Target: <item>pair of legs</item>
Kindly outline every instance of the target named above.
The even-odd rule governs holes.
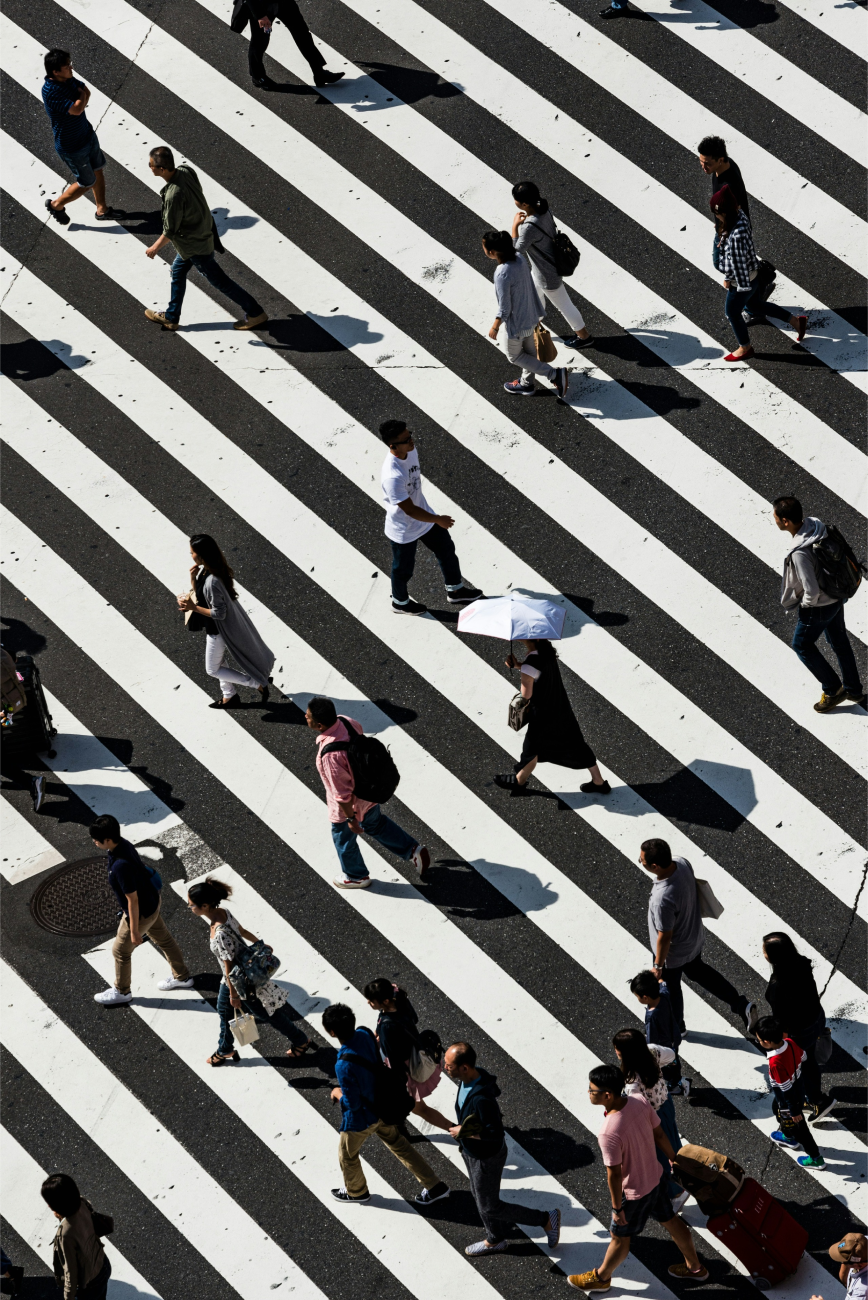
[[[510,363],[522,369],[521,380],[522,385],[533,385],[533,374],[538,374],[549,379],[554,384],[557,380],[557,369],[548,363],[540,361],[536,354],[536,346],[533,333],[517,338],[508,337],[503,331],[500,336],[502,348]]]
[[[548,1228],[550,1216],[548,1211],[512,1203],[506,1204],[501,1199],[500,1190],[503,1171],[507,1156],[507,1147],[505,1141],[499,1152],[487,1158],[480,1158],[467,1154],[462,1147],[462,1154],[467,1170],[472,1194],[486,1233],[485,1244],[494,1247],[514,1232],[516,1223],[526,1224]]]
[[[673,1149],[677,1153],[681,1145],[681,1141],[678,1131],[674,1104],[670,1096],[657,1111],[663,1130]],[[676,1198],[681,1194],[683,1189],[676,1181],[672,1174],[670,1161],[659,1146],[654,1145],[658,1161],[665,1174],[665,1184],[669,1198]]]
[[[802,1089],[795,1086],[782,1100],[776,1093],[773,1098],[773,1109],[780,1125],[780,1130],[787,1143],[800,1144],[808,1156],[816,1160],[821,1158],[817,1145],[802,1111],[804,1096]]]
[[[535,264],[531,264],[532,276],[536,288],[541,300],[548,299],[560,312],[566,321],[574,335],[581,339],[590,338],[590,332],[586,326],[581,312],[571,299],[563,282],[555,289],[549,289],[545,287],[542,278]]]
[[[360,1131],[341,1131],[339,1142],[339,1160],[346,1190],[352,1200],[369,1195],[366,1179],[359,1156],[362,1147],[369,1137],[376,1135],[392,1153],[416,1178],[429,1191],[439,1185],[441,1181],[421,1154],[395,1126],[379,1121]]]
[[[100,148],[95,132],[88,145],[83,149],[70,154],[57,150],[58,155],[71,171],[75,179],[57,199],[50,201],[50,207],[55,211],[59,211],[89,191],[93,190],[97,214],[104,215],[109,211],[105,199],[105,188],[104,171],[106,160]]]
[[[750,346],[750,335],[742,314],[746,310],[759,316],[783,321],[797,331],[801,329],[800,317],[791,314],[765,299],[762,288],[752,288],[745,290],[727,289],[724,310],[739,345],[734,355],[741,356]]]
[[[325,59],[315,45],[305,20],[294,0],[278,0],[275,17],[287,27],[300,52],[310,66],[312,75],[316,79],[325,67]],[[248,64],[251,77],[255,80],[266,79],[263,58],[271,36],[261,28],[257,19],[250,17],[250,39],[248,49]]]
[[[391,582],[392,600],[395,605],[405,605],[409,603],[408,583],[414,573],[417,548],[419,541],[426,546],[436,558],[442,572],[447,592],[459,590],[463,585],[459,562],[449,530],[434,524],[416,541],[402,543],[391,541],[392,555]]]
[[[627,1219],[626,1225],[610,1222],[610,1241],[603,1262],[596,1270],[600,1280],[608,1280],[630,1252],[632,1237],[640,1235],[650,1217],[661,1224],[682,1253],[686,1268],[691,1272],[697,1272],[702,1269],[688,1226],[673,1210],[670,1199],[665,1189],[666,1178],[663,1174],[658,1186],[644,1197],[633,1200],[623,1200],[621,1208]]]
[[[750,999],[738,992],[732,984],[719,972],[705,963],[701,952],[689,962],[677,967],[671,967],[666,963],[663,977],[668,987],[673,1013],[683,1033],[685,1028],[683,994],[681,983],[683,975],[713,995],[727,1004],[734,1013],[744,1017]]]
[[[206,637],[206,653],[205,660],[206,672],[219,680],[224,702],[228,701],[236,692],[235,688],[239,685],[256,689],[263,693],[265,685],[239,670],[224,667],[224,660],[227,653],[227,648],[221,635],[208,633]]]
[[[521,786],[526,785],[538,762],[538,757],[535,756],[526,762],[516,773],[516,781]],[[602,786],[606,783],[600,772],[599,766],[595,763],[588,768],[594,785]]]
[[[374,805],[361,820],[362,831],[402,860],[409,860],[419,845],[413,838],[382,812],[379,805]],[[368,872],[359,848],[358,836],[349,829],[348,822],[344,821],[331,823],[332,835],[346,880],[368,880]]]
[[[170,302],[165,314],[166,322],[176,325],[180,322],[182,304],[185,294],[187,276],[194,267],[216,289],[241,307],[247,317],[251,319],[265,315],[263,308],[245,289],[232,280],[221,268],[213,252],[184,259],[177,255],[172,263]]]
[[[287,1002],[278,1007],[271,1016],[257,997],[247,1000],[242,1000],[242,1009],[260,1019],[266,1021],[284,1035],[292,1045],[286,1055],[296,1055],[295,1049],[305,1048],[310,1041],[307,1035],[297,1027],[292,1018],[292,1014]],[[230,1023],[235,1013],[231,1005],[229,985],[223,980],[218,991],[217,1009],[220,1020],[220,1028],[217,1055],[227,1058],[233,1054],[234,1044]]]
[[[808,607],[801,606],[791,645],[806,668],[819,680],[826,695],[834,695],[842,688],[857,697],[861,697],[862,689],[855,657],[845,626],[843,601],[832,605]],[[838,661],[840,677],[818,649],[817,642],[824,634]]]
[[[190,974],[177,941],[172,936],[161,916],[160,907],[149,916],[139,919],[138,931],[142,936],[146,935],[159,947],[169,964],[174,978],[183,981],[190,980]],[[127,995],[131,993],[131,959],[134,947],[131,941],[128,918],[124,916],[119,925],[112,949],[115,965],[115,988],[121,993]]]
[[[111,1276],[111,1266],[109,1260],[105,1258],[102,1267],[96,1277],[84,1287],[79,1287],[77,1294],[78,1300],[106,1300],[108,1283]]]

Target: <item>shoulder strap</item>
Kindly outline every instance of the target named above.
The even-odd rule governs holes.
[[[323,747],[320,752],[321,756],[333,752],[345,752],[349,751],[350,737],[357,734],[347,718],[339,715],[337,720],[343,723],[348,734],[347,741],[334,741]]]

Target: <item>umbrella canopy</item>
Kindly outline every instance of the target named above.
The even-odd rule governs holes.
[[[506,640],[539,639],[561,639],[566,612],[564,607],[544,598],[529,597],[516,591],[507,596],[476,600],[461,611],[458,620],[458,630],[464,633],[486,635]]]

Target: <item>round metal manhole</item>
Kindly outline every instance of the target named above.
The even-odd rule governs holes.
[[[102,855],[79,860],[63,866],[41,883],[30,900],[30,912],[39,926],[53,933],[77,937],[85,937],[101,935],[117,930],[119,905],[108,883],[106,856]]]

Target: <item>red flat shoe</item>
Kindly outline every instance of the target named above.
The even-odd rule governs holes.
[[[729,362],[736,362],[749,359],[755,355],[752,346],[741,356],[736,356],[735,352],[725,355],[724,361]]]
[[[798,323],[797,330],[797,342],[801,342],[805,335],[807,328],[807,315],[800,315],[797,319]]]

